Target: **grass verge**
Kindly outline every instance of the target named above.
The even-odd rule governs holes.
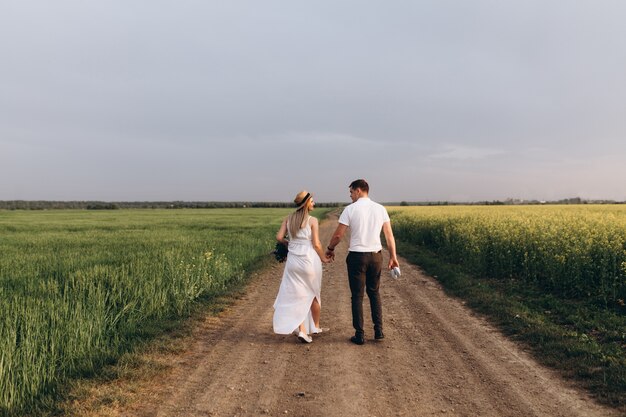
[[[496,280],[472,276],[463,270],[461,266],[450,264],[432,252],[398,240],[398,250],[406,259],[422,268],[441,283],[449,294],[465,300],[468,306],[490,318],[505,334],[527,346],[540,363],[558,370],[565,377],[576,381],[602,403],[626,412],[626,317],[622,311],[602,309],[590,302],[559,299],[518,280]]]
[[[219,296],[199,298],[186,315],[165,320],[146,328],[137,337],[135,345],[115,361],[103,367],[96,373],[80,378],[70,379],[60,391],[56,399],[22,416],[53,417],[61,416],[70,417],[89,417],[120,416],[120,411],[129,408],[152,387],[154,381],[158,381],[177,364],[173,358],[184,353],[194,341],[194,329],[209,317],[218,315],[245,294],[246,285],[256,276],[257,272],[267,267],[274,261],[270,255],[260,259],[239,284],[230,288]]]

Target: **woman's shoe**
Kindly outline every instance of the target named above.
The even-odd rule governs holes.
[[[298,339],[303,343],[310,343],[314,340],[312,338],[303,332],[299,332],[298,335]]]
[[[319,334],[325,332],[327,332],[331,329],[327,328],[314,328],[312,332],[314,334]]]

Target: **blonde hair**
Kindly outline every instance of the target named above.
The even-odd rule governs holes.
[[[306,203],[288,216],[287,222],[290,235],[291,235],[292,239],[300,229],[304,228],[309,216],[310,206],[310,198],[308,198]],[[309,194],[305,189],[297,194],[293,202],[298,206],[303,203],[303,201]]]

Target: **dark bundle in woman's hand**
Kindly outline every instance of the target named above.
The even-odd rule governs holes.
[[[277,261],[282,263],[286,260],[288,253],[288,248],[286,244],[280,242],[276,242],[275,250],[271,253],[273,253]]]

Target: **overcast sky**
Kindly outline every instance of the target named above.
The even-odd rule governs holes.
[[[626,4],[623,0],[417,1],[256,1],[142,1],[55,1],[3,0],[0,4],[0,200],[109,200],[290,201],[301,188],[313,192],[319,201],[348,201],[348,184],[357,177],[369,180],[372,198],[379,201],[476,200],[513,198],[548,199],[575,197],[626,200]]]

